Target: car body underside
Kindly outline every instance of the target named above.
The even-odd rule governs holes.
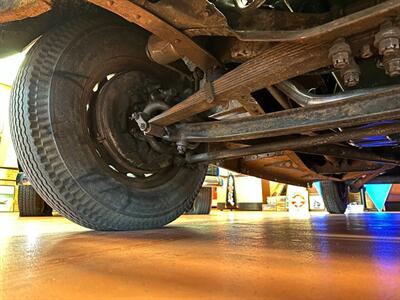
[[[140,128],[146,135],[174,143],[186,161],[193,163],[214,163],[231,170],[250,175],[291,184],[304,185],[321,180],[345,181],[356,189],[368,182],[399,182],[400,158],[400,95],[399,77],[400,73],[400,1],[284,0],[251,1],[235,0],[163,0],[157,1],[135,0],[98,0],[76,1],[7,0],[0,3],[0,55],[4,56],[20,51],[51,28],[71,18],[85,14],[108,16],[115,15],[150,32],[146,52],[154,62],[179,71],[194,84],[194,91],[166,110],[148,119],[139,114],[133,116]]]

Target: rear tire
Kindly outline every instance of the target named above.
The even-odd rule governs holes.
[[[19,216],[22,217],[45,216],[52,216],[52,209],[37,193],[32,186],[28,185],[26,186],[19,186],[18,191],[18,198]]]
[[[203,187],[200,191],[196,198],[194,202],[193,207],[188,213],[188,214],[201,215],[207,215],[209,214],[211,210],[212,198],[212,188],[208,187]]]
[[[11,131],[18,158],[32,185],[45,201],[65,217],[83,226],[98,230],[129,230],[157,228],[169,223],[191,208],[204,179],[206,170],[206,165],[186,165],[178,155],[175,146],[158,141],[164,148],[175,150],[173,154],[164,155],[156,152],[144,136],[135,137],[142,134],[136,123],[129,118],[136,109],[142,109],[151,99],[150,92],[158,92],[165,86],[173,90],[183,79],[171,71],[148,60],[145,51],[148,34],[132,25],[119,20],[103,18],[93,19],[86,17],[63,25],[44,35],[29,52],[19,72],[13,88],[11,106]],[[126,143],[117,145],[109,144],[109,140]],[[105,93],[111,93],[111,97],[100,97]],[[111,118],[107,113],[114,114],[116,118]],[[105,130],[99,127],[109,125]],[[130,88],[125,90],[125,82]]]
[[[343,214],[346,210],[347,207],[349,194],[348,193],[348,188],[346,184],[341,182],[327,181],[320,182],[322,195],[325,206],[327,210],[330,214]]]

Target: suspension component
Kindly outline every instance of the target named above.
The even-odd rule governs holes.
[[[132,114],[131,119],[136,121],[138,125],[138,126],[145,136],[146,134],[152,133],[153,135],[163,137],[166,133],[164,128],[156,125],[149,124],[145,119],[143,113],[139,112],[139,113],[136,112]]]
[[[161,39],[155,35],[151,35],[148,41],[146,49],[146,53],[149,58],[153,61],[159,64],[164,65],[171,63],[181,58],[181,56],[176,50],[174,46],[169,42]]]

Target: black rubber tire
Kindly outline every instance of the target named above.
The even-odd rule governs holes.
[[[99,67],[116,66],[112,71],[119,72],[132,67],[142,70],[151,66],[162,68],[148,61],[145,51],[148,34],[132,25],[119,20],[104,18],[93,19],[87,17],[72,21],[54,29],[42,37],[29,52],[19,72],[12,91],[11,110],[11,131],[18,158],[33,187],[51,207],[70,220],[86,227],[98,230],[132,230],[158,228],[174,220],[192,207],[194,200],[202,185],[206,170],[206,165],[185,165],[175,169],[166,182],[145,188],[135,185],[127,178],[123,178],[104,164],[99,161],[99,156],[90,146],[82,101],[84,94],[93,91],[94,78],[99,76]]]
[[[211,210],[212,198],[212,188],[208,187],[203,187],[200,191],[195,200],[192,208],[188,213],[188,214],[199,215],[205,215],[209,214]]]
[[[348,202],[349,197],[348,188],[346,184],[341,182],[327,181],[320,182],[322,195],[325,206],[327,210],[330,214],[343,214],[346,210]]]
[[[19,213],[20,217],[46,216],[52,216],[52,209],[37,193],[32,186],[28,185],[24,186],[18,186],[18,201]]]

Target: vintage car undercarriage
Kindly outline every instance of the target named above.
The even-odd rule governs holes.
[[[305,186],[316,181],[328,182],[338,196],[346,186],[357,192],[367,182],[399,182],[400,158],[398,147],[400,143],[400,1],[356,0],[352,1],[334,0],[91,0],[84,1],[39,0],[8,0],[0,2],[0,57],[21,51],[35,41],[17,78],[12,99],[12,131],[19,158],[33,185],[51,206],[82,225],[102,230],[152,228],[166,224],[189,208],[204,176],[204,165],[213,163],[234,171],[271,180]],[[332,207],[331,212],[343,212],[343,207]],[[99,201],[97,207],[91,201]]]

